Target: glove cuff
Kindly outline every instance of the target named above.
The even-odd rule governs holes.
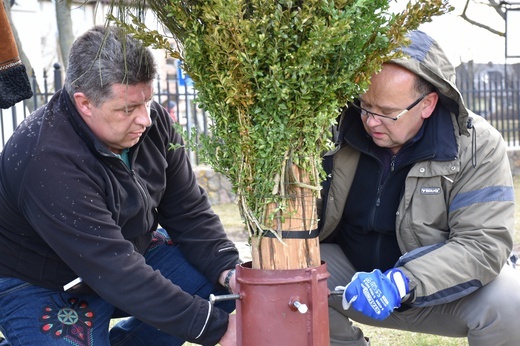
[[[401,304],[404,304],[409,305],[414,302],[415,298],[415,291],[413,288],[409,293],[404,296],[401,301]]]
[[[402,299],[409,294],[410,291],[409,286],[409,280],[405,275],[400,269],[393,268],[385,272],[385,274],[390,281],[395,285],[398,291],[400,298]]]

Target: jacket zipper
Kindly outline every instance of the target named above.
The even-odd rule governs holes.
[[[379,184],[376,196],[377,196],[376,201],[375,208],[373,208],[371,217],[371,221],[372,227],[375,220],[375,216],[376,210],[380,205],[380,200],[381,194],[385,184],[389,177],[388,174],[385,181]],[[377,255],[379,252],[381,245],[381,239],[383,235],[378,232],[377,239],[375,245],[374,257],[373,260],[375,268],[379,268],[381,264]],[[396,155],[393,155],[390,162],[390,173],[395,172],[395,167]]]
[[[132,178],[136,184],[142,196],[143,202],[144,202],[144,206],[145,214],[147,214],[146,212],[149,208],[149,200],[148,200],[146,191],[143,186],[140,182],[134,170],[130,170]],[[146,224],[148,225],[151,223],[150,220],[146,220]]]
[[[384,182],[380,183],[380,184],[377,191],[376,207],[379,207],[380,205],[380,199],[383,188],[386,182],[387,179],[388,181],[388,174],[387,177]],[[390,166],[390,172],[394,172],[395,168],[395,165],[396,155],[393,155],[391,159]]]
[[[134,170],[129,168],[123,161],[122,159],[119,159],[120,162],[124,167],[130,175],[132,179],[138,188],[140,192],[145,207],[144,208],[145,212],[147,209],[148,211],[149,203],[146,192],[143,186],[140,182]],[[141,250],[136,240],[132,238],[132,243],[136,252],[140,253]],[[145,224],[149,224],[151,223],[147,220],[143,222],[146,223],[142,226],[146,228]]]

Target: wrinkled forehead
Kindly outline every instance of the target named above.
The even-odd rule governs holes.
[[[372,75],[369,87],[365,94],[377,94],[381,93],[390,94],[408,93],[413,91],[413,88],[417,78],[416,74],[401,66],[393,63],[385,63],[380,71]]]

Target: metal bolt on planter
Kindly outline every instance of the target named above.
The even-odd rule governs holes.
[[[210,303],[213,304],[218,301],[222,301],[233,300],[241,299],[241,296],[238,294],[233,294],[221,295],[217,296],[213,294],[210,294],[209,299]],[[308,308],[306,304],[301,304],[298,300],[290,301],[290,305],[293,305],[298,311],[302,313],[306,313],[308,310]],[[344,291],[342,290],[336,290],[334,291],[330,291],[329,295],[342,295]],[[304,310],[303,312],[301,311]]]
[[[329,295],[333,296],[334,295],[343,295],[344,291],[345,290],[333,290],[335,291],[330,291]]]
[[[217,296],[213,294],[210,294],[209,299],[210,303],[213,304],[218,301],[223,301],[240,299],[242,297],[238,294],[230,294]]]
[[[301,303],[297,300],[295,300],[292,304],[300,313],[304,314],[308,312],[308,308],[306,304],[303,304]]]

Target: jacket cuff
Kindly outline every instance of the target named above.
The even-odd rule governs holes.
[[[204,318],[205,322],[201,329],[198,333],[193,340],[186,340],[188,341],[203,345],[216,345],[227,331],[229,319],[229,315],[223,310],[216,307],[207,300],[207,314]]]

